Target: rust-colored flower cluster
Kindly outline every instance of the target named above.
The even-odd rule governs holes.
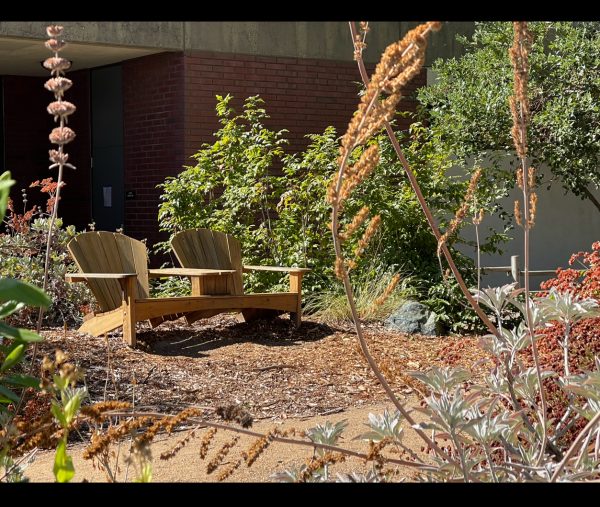
[[[237,443],[240,437],[236,434],[232,439],[224,443],[218,451],[212,460],[208,463],[206,468],[207,474],[210,474],[217,469],[219,465],[223,462],[223,459],[227,456],[230,451]]]
[[[209,449],[209,447],[213,439],[217,432],[217,428],[210,428],[204,435],[200,445],[199,453],[200,459],[205,459]]]
[[[384,291],[379,297],[375,299],[372,306],[373,310],[377,307],[383,305],[388,298],[392,293],[398,284],[400,282],[401,278],[400,274],[395,274],[390,282]]]
[[[192,439],[196,437],[198,427],[196,427],[187,434],[183,439],[179,440],[175,446],[171,449],[160,454],[160,460],[168,460],[176,456]]]
[[[325,466],[343,462],[346,460],[346,456],[342,453],[336,453],[328,451],[321,456],[311,458],[306,467],[301,474],[299,478],[299,482],[307,482],[311,477],[313,473],[325,467]]]
[[[71,61],[59,56],[59,52],[66,46],[66,42],[62,39],[63,26],[52,25],[47,28],[48,41],[44,45],[55,54],[43,62],[44,67],[51,71],[53,77],[45,83],[45,88],[54,93],[55,101],[49,104],[47,108],[48,113],[54,117],[54,121],[59,122],[59,126],[53,129],[49,137],[51,143],[58,145],[58,150],[49,150],[49,157],[52,164],[49,168],[60,167],[76,168],[68,162],[68,155],[64,151],[64,145],[70,143],[75,137],[75,132],[67,126],[69,116],[76,111],[76,106],[68,101],[63,100],[64,92],[72,86],[72,81],[64,77],[64,73],[71,68]]]
[[[448,239],[454,234],[464,219],[469,207],[469,203],[473,200],[477,186],[482,174],[482,168],[477,168],[472,176],[463,202],[455,214],[455,217],[452,219],[448,228],[438,241],[437,251],[437,255],[440,256],[443,245],[447,243]]]
[[[372,441],[369,441],[369,452],[366,458],[366,461],[373,461],[376,468],[381,469],[385,463],[385,459],[381,453],[385,447],[391,443],[391,439],[389,437],[385,437],[380,441],[376,443]]]
[[[240,466],[242,461],[239,458],[238,460],[231,464],[227,467],[222,470],[217,477],[218,482],[219,481],[223,481],[233,474],[234,471]]]
[[[83,453],[83,458],[87,460],[91,459],[106,452],[111,444],[121,440],[132,434],[136,431],[142,428],[151,422],[153,418],[145,416],[132,419],[123,422],[115,426],[111,426],[107,431],[95,433],[92,437],[90,444]]]
[[[529,166],[527,180],[529,199],[529,212],[528,225],[530,228],[534,226],[537,207],[537,193],[532,190],[535,188],[536,183],[535,168]],[[523,185],[524,181],[523,170],[520,166],[517,171],[516,176],[517,183],[520,189],[524,189]],[[515,205],[514,210],[517,223],[522,226],[522,219],[519,201],[515,201]]]
[[[513,122],[513,126],[511,132],[514,144],[519,158],[525,158],[527,155],[527,137],[526,126],[529,122],[530,114],[530,106],[527,91],[529,72],[528,56],[532,45],[533,39],[526,22],[514,22],[514,40],[513,45],[509,51],[510,58],[514,69],[514,94],[509,98]]]

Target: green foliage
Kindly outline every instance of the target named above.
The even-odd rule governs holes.
[[[563,188],[583,198],[588,197],[587,186],[592,184],[600,188],[600,174],[597,170],[600,159],[600,49],[600,23],[532,22],[527,25],[535,37],[530,55],[529,94],[532,115],[528,133],[529,154],[535,167],[543,162],[550,168],[553,177],[546,180],[558,180]],[[514,185],[514,175],[499,168],[513,159],[512,124],[508,100],[512,92],[513,80],[508,51],[513,41],[513,28],[510,22],[478,22],[472,40],[459,37],[467,52],[462,58],[436,61],[433,67],[439,80],[432,86],[421,89],[418,94],[420,102],[427,108],[431,127],[441,135],[446,152],[458,156],[457,163],[468,169],[468,161],[475,159],[485,161],[485,166],[496,175],[495,184],[500,195]]]
[[[56,450],[53,471],[56,481],[56,482],[61,483],[69,482],[73,477],[75,473],[73,462],[71,457],[67,454],[66,449],[67,445],[66,438],[62,438],[59,443]]]
[[[0,427],[7,428],[14,411],[14,406],[19,402],[19,396],[14,389],[29,387],[39,388],[39,380],[28,375],[20,374],[18,368],[24,357],[29,343],[42,340],[40,336],[28,330],[13,327],[0,321]],[[48,307],[51,301],[45,293],[37,288],[21,281],[7,278],[0,278],[0,319],[4,320],[22,309],[26,305]],[[14,462],[10,454],[10,449],[5,440],[9,433],[7,429],[4,436],[0,437],[0,465],[4,471],[8,481],[18,481],[23,480],[21,469]],[[10,172],[5,172],[0,177],[0,217],[4,217],[10,186],[15,182],[10,179]]]
[[[21,214],[16,211],[14,203],[9,200],[6,221],[6,233],[0,233],[0,276],[21,281],[37,286],[43,286],[45,254],[49,222],[48,214],[35,207]],[[64,277],[67,272],[76,272],[77,269],[65,246],[78,233],[73,226],[62,228],[62,219],[56,219],[53,232],[50,268],[48,277],[47,292],[53,301],[44,315],[44,323],[51,325],[80,322],[81,310],[92,303],[93,299],[89,290],[85,284],[71,284],[66,282]],[[38,313],[31,306],[39,306],[39,302],[32,300],[11,315],[11,322],[23,325],[34,325]],[[46,188],[52,185],[48,179],[41,182],[47,184]],[[50,191],[50,200],[53,197]]]
[[[17,373],[15,369],[23,359],[26,350],[29,343],[42,340],[40,336],[26,329],[16,328],[0,322],[0,414],[5,413],[10,405],[18,402],[19,396],[14,392],[14,388],[25,387],[37,387],[39,382],[35,378]],[[0,319],[6,319],[22,309],[26,305],[48,307],[51,302],[50,298],[38,288],[18,280],[6,278],[0,278]],[[1,204],[7,205],[9,189],[13,182],[10,178],[10,172],[5,172],[0,177],[0,215],[4,215],[4,209]]]
[[[198,163],[163,183],[159,217],[162,229],[172,234],[187,228],[203,227],[234,234],[243,244],[244,263],[253,264],[312,267],[302,284],[307,297],[319,293],[335,294],[333,268],[335,257],[331,244],[330,209],[325,197],[329,183],[336,170],[339,145],[335,129],[329,126],[322,134],[308,134],[309,144],[305,151],[284,155],[285,130],[271,131],[264,124],[268,117],[259,97],[250,97],[245,101],[243,114],[237,115],[230,106],[231,96],[218,98],[216,110],[221,124],[213,144],[204,144],[194,157]],[[374,279],[400,271],[414,281],[420,298],[430,300],[435,312],[445,317],[450,329],[469,312],[459,305],[448,305],[442,299],[428,295],[428,289],[443,282],[436,253],[436,243],[387,135],[382,132],[374,139],[380,146],[380,163],[371,176],[355,190],[345,204],[343,223],[348,223],[363,206],[368,205],[372,215],[381,214],[381,228],[355,269],[358,276]],[[463,178],[449,174],[453,161],[442,148],[439,137],[415,122],[407,133],[399,132],[405,152],[437,220],[444,225],[460,204],[467,185]],[[246,288],[256,291],[285,289],[287,282],[285,274],[260,272],[245,277]],[[490,182],[484,182],[479,190],[477,208],[490,208],[495,195]],[[494,233],[482,243],[483,251],[495,251],[503,236]],[[365,229],[365,223],[357,233],[344,244],[349,253],[353,250]],[[155,288],[161,294],[176,295],[181,286],[172,284]],[[467,272],[472,269],[472,262],[455,252]],[[372,257],[378,257],[379,271],[373,272]],[[459,297],[456,290],[443,294]],[[168,242],[159,246],[167,252]],[[360,157],[360,149],[353,156]]]
[[[276,257],[272,247],[274,242],[271,224],[275,218],[272,199],[281,194],[280,178],[275,176],[273,165],[281,161],[284,145],[288,143],[283,137],[284,131],[274,132],[262,125],[267,113],[260,107],[263,101],[256,97],[251,97],[246,100],[243,113],[237,116],[230,105],[232,96],[218,97],[217,112],[222,128],[214,135],[217,139],[213,145],[204,144],[199,152],[194,155],[197,165],[188,167],[175,178],[169,178],[160,186],[164,191],[159,208],[159,220],[162,229],[172,233],[194,227],[204,227],[232,234],[244,245],[245,262],[249,264]],[[258,288],[264,283],[260,277],[255,277],[251,283]]]
[[[11,175],[9,171],[5,171],[0,177],[0,222],[4,219],[5,214],[9,197],[10,188],[16,181],[11,179]]]

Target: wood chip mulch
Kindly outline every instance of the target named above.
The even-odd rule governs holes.
[[[183,320],[165,323],[155,329],[138,327],[138,349],[131,349],[124,344],[120,332],[109,334],[108,338],[99,338],[60,328],[51,328],[44,331],[45,341],[40,344],[40,358],[60,349],[86,372],[86,381],[92,402],[112,399],[133,402],[138,409],[173,413],[191,405],[214,408],[227,404],[240,404],[257,419],[264,419],[326,415],[386,400],[386,395],[366,363],[352,328],[333,328],[321,323],[305,320],[300,329],[294,329],[286,317],[240,324],[234,316],[222,315],[187,326]],[[392,332],[380,326],[368,326],[365,331],[370,349],[395,391],[401,398],[410,394],[416,382],[406,375],[407,370],[426,370],[432,366],[463,366],[478,375],[489,369],[491,364],[478,346],[476,337],[426,337]]]

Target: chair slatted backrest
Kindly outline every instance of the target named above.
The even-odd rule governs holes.
[[[229,234],[201,228],[182,231],[175,235],[171,241],[172,248],[181,266],[185,268],[224,269],[234,269],[238,271],[230,277],[221,279],[227,281],[227,287],[207,288],[206,293],[243,295],[241,246],[239,241]]]
[[[122,234],[102,231],[80,233],[68,243],[67,248],[81,272],[86,273],[137,273],[136,298],[149,298],[148,270],[148,262],[146,248],[143,243]],[[104,279],[89,279],[88,283],[102,311],[109,311],[120,307],[122,303],[122,289],[118,280]]]

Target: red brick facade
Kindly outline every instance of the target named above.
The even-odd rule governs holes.
[[[184,56],[180,53],[163,53],[126,61],[122,63],[123,99],[125,190],[136,190],[136,199],[125,201],[125,233],[139,239],[147,238],[149,247],[158,240],[157,208],[160,192],[155,185],[164,181],[166,176],[174,175],[181,171],[184,160],[184,83]]]
[[[334,125],[340,134],[345,130],[357,104],[359,74],[355,63],[326,60],[268,57],[199,52],[191,54],[166,53],[123,62],[124,117],[126,189],[136,189],[136,200],[126,201],[125,226],[127,233],[138,238],[147,237],[149,246],[164,237],[158,234],[157,213],[160,191],[155,188],[166,176],[178,174],[184,164],[193,164],[189,157],[199,149],[202,143],[212,141],[214,132],[219,128],[215,113],[216,95],[232,94],[235,98],[232,105],[239,111],[245,97],[258,94],[264,99],[270,119],[267,124],[271,129],[289,129],[290,151],[297,151],[306,148],[305,134],[322,132],[328,125]],[[409,86],[407,93],[425,84],[426,74],[424,70]],[[414,110],[414,101],[405,101],[401,107],[405,110]]]

